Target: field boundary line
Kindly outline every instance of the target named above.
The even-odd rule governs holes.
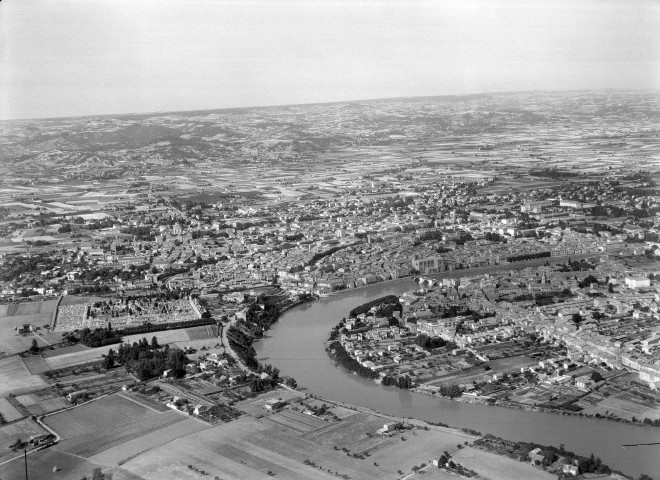
[[[50,328],[51,332],[54,332],[57,316],[59,306],[64,296],[60,295],[56,304],[54,307],[53,313],[51,319],[51,326]]]
[[[100,400],[100,399],[113,394],[117,392],[119,389],[118,390],[109,392],[98,397],[79,404],[68,407],[64,409],[48,413],[41,416],[40,418],[45,418],[45,417],[61,413],[70,410],[74,409],[95,401]]]
[[[164,413],[166,412],[161,412],[150,406],[146,405],[142,403],[137,400],[125,395],[121,392],[119,392],[118,395],[136,404],[144,407],[150,410],[159,414]]]

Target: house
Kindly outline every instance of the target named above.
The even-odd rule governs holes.
[[[579,473],[579,468],[577,465],[571,464],[564,464],[562,468],[562,472],[573,476],[577,476]]]
[[[384,424],[382,428],[382,431],[386,433],[390,433],[396,430],[398,426],[399,425],[395,422],[391,422]]]
[[[544,456],[541,448],[535,448],[529,452],[528,457],[530,460],[532,464],[541,463],[542,463],[545,457]]]
[[[582,376],[576,377],[575,380],[575,384],[576,388],[577,388],[584,391],[589,391],[593,386],[595,384],[590,375],[582,375]]]
[[[196,404],[193,410],[194,415],[199,415],[205,410],[205,406],[201,404],[198,404],[197,406]]]
[[[79,399],[86,397],[88,393],[87,392],[86,390],[82,390],[78,391],[75,391],[68,394],[67,397],[70,402],[74,402],[78,400]]]
[[[630,288],[635,289],[642,288],[646,288],[650,287],[650,279],[645,277],[625,277],[625,285]]]
[[[166,369],[168,370],[164,370],[162,374],[162,377],[165,378],[169,377],[171,373],[171,369]]]
[[[22,334],[27,333],[33,331],[33,329],[32,325],[28,324],[25,324],[15,327],[15,331],[16,330],[18,334]]]
[[[272,398],[265,403],[264,408],[269,412],[274,412],[280,409],[286,405],[286,402],[282,401],[282,399],[276,398]]]

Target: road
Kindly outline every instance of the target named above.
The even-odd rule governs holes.
[[[243,371],[247,372],[251,371],[247,366],[232,348],[228,340],[227,333],[229,329],[237,323],[237,319],[235,317],[226,325],[222,325],[221,344],[224,348],[226,353],[228,354],[235,360],[237,364]]]

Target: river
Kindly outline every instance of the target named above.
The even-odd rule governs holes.
[[[275,365],[285,375],[289,375],[296,379],[299,389],[322,397],[369,408],[392,416],[411,417],[427,421],[440,422],[456,427],[466,427],[512,440],[522,440],[557,446],[564,444],[567,449],[585,456],[593,453],[612,468],[634,476],[644,473],[657,477],[660,473],[660,445],[622,448],[622,444],[660,442],[660,428],[635,426],[608,421],[538,412],[529,412],[499,407],[467,404],[383,386],[349,373],[334,365],[323,348],[331,328],[355,306],[388,294],[398,294],[412,290],[416,286],[410,278],[396,281],[345,292],[297,307],[283,314],[278,323],[274,324],[262,340],[254,344],[259,361]]]

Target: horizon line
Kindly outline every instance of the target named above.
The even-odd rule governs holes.
[[[151,116],[181,113],[226,111],[301,106],[325,105],[360,102],[374,102],[374,101],[435,98],[450,97],[470,97],[486,95],[532,93],[536,92],[543,93],[602,92],[654,93],[660,93],[660,88],[623,88],[605,87],[605,88],[558,90],[540,89],[466,93],[448,94],[381,97],[346,100],[340,100],[262,105],[253,105],[233,107],[217,107],[197,109],[168,110],[145,112],[126,112],[106,113],[44,117],[31,117],[0,119],[0,124],[15,122],[78,119],[98,117],[143,116]]]

